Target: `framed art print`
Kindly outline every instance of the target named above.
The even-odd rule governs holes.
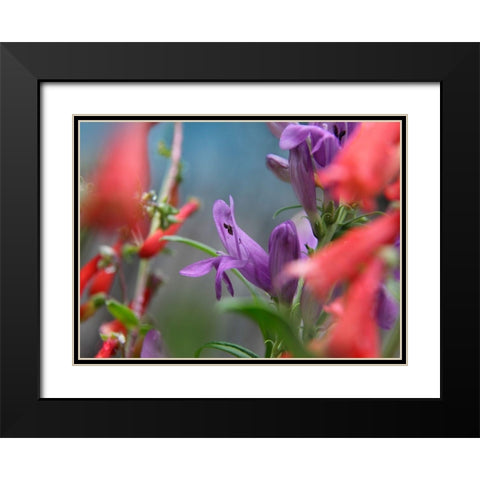
[[[469,44],[7,44],[2,46],[2,152],[1,335],[2,436],[479,436],[478,269],[479,45]],[[300,60],[294,69],[284,70],[280,60],[287,52]],[[297,412],[309,408],[312,413],[310,422],[298,421]],[[271,426],[260,419],[272,414],[284,420]],[[150,421],[138,422],[138,410]]]
[[[285,118],[194,116],[182,118],[74,116],[74,192],[76,254],[77,304],[73,312],[74,364],[150,363],[169,364],[269,363],[336,364],[347,363],[406,364],[406,309],[401,297],[402,264],[407,264],[400,230],[406,235],[406,217],[401,223],[401,173],[406,171],[406,116]],[[360,233],[382,264],[381,279],[375,287],[371,308],[376,310],[368,342],[363,334],[358,334],[365,346],[349,343],[343,352],[332,346],[334,315],[328,313],[343,303],[347,285],[366,261],[361,258],[358,268],[348,260],[345,266],[354,270],[342,272],[339,258],[332,260],[331,275],[339,275],[334,291],[324,295],[295,278],[283,278],[288,262],[306,265],[313,253],[329,245],[327,253],[341,247],[340,257],[362,255],[356,236]],[[295,168],[297,150],[311,142],[315,170],[329,172],[328,167],[341,151],[344,158],[366,134],[380,139],[377,149],[386,148],[385,153],[396,164],[391,173],[385,169],[386,180],[368,197],[339,202],[336,193],[315,186],[314,173],[298,179],[288,171]],[[276,154],[291,134],[309,137],[283,158]],[[247,212],[246,220],[269,252],[237,225],[236,218]],[[383,215],[394,230],[385,240],[376,237],[375,230]],[[215,289],[181,277],[203,277],[215,268]],[[392,132],[394,141],[384,144],[383,133]],[[90,325],[99,323],[100,336]],[[310,153],[300,161],[311,163]],[[244,318],[257,325],[253,330]],[[185,246],[176,252],[174,244]],[[342,333],[339,342],[346,342]]]

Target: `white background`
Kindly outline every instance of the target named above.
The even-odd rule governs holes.
[[[433,1],[404,0],[386,5],[384,0],[345,0],[340,3],[315,0],[290,2],[283,0],[261,2],[250,0],[228,6],[221,0],[158,2],[156,11],[149,0],[139,0],[133,5],[119,2],[113,13],[112,3],[84,0],[81,5],[58,0],[30,1],[24,2],[3,2],[0,18],[0,40],[5,41],[349,41],[479,41],[478,15],[471,0],[461,0],[443,5]],[[240,478],[251,475],[280,479],[321,477],[340,479],[403,479],[424,476],[440,479],[479,479],[478,455],[480,440],[450,439],[374,439],[240,440],[78,439],[21,440],[0,439],[0,461],[5,478],[105,479],[120,471],[125,478],[210,478],[215,477]],[[295,59],[285,59],[286,68],[294,68]],[[126,453],[137,461],[122,461]]]
[[[145,84],[54,84],[42,84],[41,96],[42,124],[42,248],[43,264],[49,267],[42,270],[42,312],[41,319],[42,397],[150,397],[155,398],[174,397],[310,397],[314,398],[329,397],[439,397],[439,330],[439,171],[440,88],[438,84]],[[408,270],[408,366],[270,365],[118,365],[72,366],[72,257],[72,113],[81,114],[106,113],[279,114],[408,114],[407,152],[408,162],[407,230]],[[429,203],[429,214],[425,215],[421,206]]]

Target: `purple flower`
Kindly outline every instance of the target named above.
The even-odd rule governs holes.
[[[335,135],[339,142],[342,147],[348,138],[353,132],[360,123],[361,122],[317,122],[312,124],[322,127],[327,130],[331,133]]]
[[[382,285],[377,294],[376,315],[377,320],[377,324],[383,329],[388,330],[392,328],[399,314],[399,306],[393,297],[388,291],[386,287]]]
[[[298,279],[289,279],[285,282],[278,284],[275,280],[281,273],[286,263],[300,258],[300,245],[295,224],[290,219],[274,228],[269,239],[269,267],[271,276],[274,280],[273,285],[274,285],[273,292],[278,298],[288,303],[292,301],[296,291],[298,283]]]
[[[166,354],[163,339],[161,333],[157,330],[151,329],[145,335],[140,356],[142,358],[166,358]]]
[[[290,181],[297,197],[309,216],[316,215],[316,188],[314,178],[315,169],[326,167],[332,160],[340,148],[340,140],[327,129],[316,124],[304,125],[292,123],[286,126],[282,125],[283,130],[276,128],[275,133],[273,127],[269,126],[274,134],[280,134],[280,148],[291,151],[288,160],[273,154],[267,155],[267,167],[279,178],[284,181]]]
[[[219,256],[199,261],[184,268],[180,271],[181,275],[195,277],[206,275],[214,268],[216,269],[215,289],[217,300],[221,298],[223,280],[230,294],[233,295],[233,288],[230,280],[225,272],[230,269],[235,268],[249,281],[271,295],[280,295],[284,300],[290,298],[293,283],[276,288],[272,288],[272,280],[288,261],[300,258],[300,249],[295,225],[290,221],[285,222],[276,227],[270,236],[269,245],[270,255],[257,243],[242,230],[238,226],[235,220],[233,198],[230,196],[230,207],[222,200],[217,200],[213,207],[213,215],[219,236],[227,253],[220,252]]]
[[[233,295],[233,286],[224,271],[234,268],[239,270],[247,280],[269,293],[271,289],[271,281],[268,256],[264,249],[239,228],[235,221],[233,197],[230,197],[230,207],[222,200],[217,200],[213,207],[213,215],[219,236],[228,254],[222,253],[218,256],[197,262],[182,269],[179,274],[186,276],[195,277],[206,275],[213,267],[217,271],[215,283],[216,296],[219,300],[221,296],[221,280],[225,282],[229,292]]]

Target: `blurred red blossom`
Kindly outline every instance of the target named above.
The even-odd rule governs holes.
[[[317,184],[328,190],[335,199],[347,203],[360,202],[367,210],[375,207],[375,197],[380,194],[387,185],[398,175],[400,168],[400,122],[376,122],[374,123],[363,123],[348,140],[342,150],[340,150],[333,162],[326,168],[317,172],[316,177]]]
[[[359,268],[375,254],[382,246],[394,243],[399,233],[400,227],[400,211],[396,209],[376,219],[367,225],[353,228],[338,239],[332,242],[307,259],[291,263],[287,267],[287,274],[305,278],[305,283],[316,295],[321,300],[325,299],[331,289],[337,282],[350,279],[358,272]]]
[[[143,213],[141,202],[142,195],[148,188],[150,180],[147,136],[152,123],[138,122],[123,124],[116,128],[102,154],[99,164],[89,180],[92,187],[81,206],[81,225],[103,230],[112,231],[124,226],[134,230],[142,219]]]
[[[344,296],[332,303],[329,308],[324,309],[334,315],[335,323],[331,328],[326,345],[327,355],[331,357],[362,358],[376,358],[380,356],[380,342],[375,311],[377,295],[383,274],[383,262],[379,257],[374,257],[366,265],[364,270],[359,272],[352,280]]]

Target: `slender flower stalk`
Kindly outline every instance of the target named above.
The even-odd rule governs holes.
[[[158,196],[160,200],[166,203],[170,200],[172,193],[178,181],[182,148],[183,134],[183,130],[182,123],[176,122],[174,126],[174,133],[172,145],[171,161],[170,168]],[[141,308],[141,301],[149,273],[149,268],[148,259],[140,259],[139,266],[133,304],[133,308],[134,312],[138,312]],[[151,222],[149,236],[155,233],[160,228],[160,216],[158,212],[154,214]]]

